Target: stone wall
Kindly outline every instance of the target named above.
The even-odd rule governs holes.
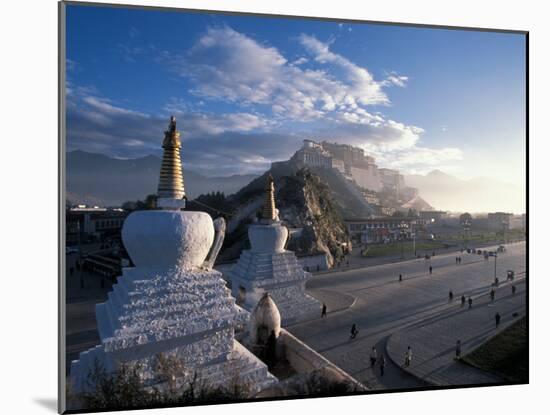
[[[323,370],[323,375],[330,378],[329,380],[340,382],[348,382],[356,386],[358,390],[366,390],[365,386],[351,376],[318,353],[284,329],[281,330],[278,340],[282,345],[283,352],[285,357],[294,370],[298,373],[310,373],[317,370]]]
[[[320,254],[318,255],[312,255],[302,256],[298,257],[298,260],[302,266],[304,270],[309,272],[313,272],[317,271],[317,267],[319,267],[319,271],[328,270],[329,268],[329,262],[326,254]]]

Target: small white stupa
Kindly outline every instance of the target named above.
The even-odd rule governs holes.
[[[280,312],[283,326],[290,324],[319,317],[321,313],[321,304],[315,299],[305,293],[305,283],[311,274],[305,272],[293,252],[284,249],[288,236],[288,229],[280,223],[275,203],[273,176],[269,175],[267,179],[265,190],[265,199],[260,223],[249,225],[248,234],[252,249],[243,251],[236,265],[229,271],[228,276],[231,281],[233,294],[237,299],[237,303],[249,311],[253,310],[263,294],[267,292],[273,298]]]
[[[275,338],[279,337],[281,329],[281,318],[280,313],[276,305],[268,293],[266,291],[251,313],[249,324],[249,343],[253,346],[259,344],[265,344],[272,331],[274,332]]]
[[[185,370],[176,379],[182,383],[195,373],[203,384],[215,387],[229,386],[238,375],[241,385],[250,385],[251,395],[276,382],[264,364],[234,339],[235,326],[248,319],[248,314],[237,306],[220,273],[211,269],[225,235],[225,221],[221,218],[214,221],[204,212],[181,211],[186,204],[180,154],[180,141],[173,116],[163,143],[164,153],[158,191],[158,210],[136,211],[127,217],[122,230],[122,241],[136,267],[124,269],[107,301],[96,306],[96,316],[101,343],[95,347],[80,354],[79,359],[72,362],[70,376],[75,392],[90,390],[87,379],[96,362],[109,372],[115,371],[121,363],[140,363],[141,377],[146,385],[163,385],[157,371],[159,355],[177,360]]]

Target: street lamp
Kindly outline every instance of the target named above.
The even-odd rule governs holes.
[[[80,221],[78,217],[77,220],[77,224],[76,222],[77,227],[78,243],[78,255],[79,267],[81,264],[81,236]]]
[[[495,282],[496,284],[497,272],[497,253],[495,250],[494,255],[495,260],[494,263],[494,274]]]
[[[470,214],[466,212],[466,213],[462,214],[459,219],[461,224],[463,228],[463,245],[464,249],[467,249],[467,241],[468,243],[467,237],[470,231],[472,222],[472,218]]]
[[[402,222],[398,225],[401,242],[401,259],[404,259],[404,239],[406,231],[404,230],[407,228],[407,224],[403,221],[400,221]]]
[[[467,247],[467,233],[468,233],[470,229],[470,225],[469,223],[465,223],[463,226],[463,232],[464,230],[463,239],[463,245],[466,250]]]

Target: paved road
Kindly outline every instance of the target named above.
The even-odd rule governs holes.
[[[459,302],[454,301],[444,310],[393,334],[388,340],[387,351],[393,361],[400,365],[404,362],[404,357],[409,344],[413,352],[413,359],[409,367],[403,369],[434,385],[499,383],[503,380],[492,374],[479,371],[454,359],[456,348],[456,341],[460,339],[462,344],[462,354],[466,355],[498,332],[516,321],[525,314],[525,279],[520,279],[513,283],[518,291],[512,295],[511,283],[502,284],[497,290],[495,300],[491,301],[488,293],[475,298],[472,309],[467,306],[461,307]],[[495,327],[495,312],[501,315],[499,330]]]
[[[100,275],[80,270],[76,270],[76,262],[78,258],[78,254],[66,255],[67,282],[66,289],[67,294],[66,315],[66,328],[67,332],[66,341],[66,353],[67,375],[69,371],[71,361],[77,359],[80,352],[84,351],[96,345],[100,342],[95,315],[95,305],[106,301],[108,293],[111,289],[112,282],[108,278],[104,278]],[[96,250],[100,244],[83,245],[83,252],[88,252]],[[70,268],[74,268],[71,275]],[[101,281],[103,279],[103,288]]]
[[[400,343],[408,341],[406,336],[402,342],[390,338],[393,333],[401,333],[412,325],[438,318],[438,323],[429,327],[435,335],[453,334],[465,330],[449,308],[460,309],[460,304],[449,304],[448,293],[451,289],[457,299],[462,295],[473,297],[475,307],[490,290],[494,279],[494,257],[487,261],[477,255],[463,253],[461,265],[455,265],[456,252],[436,256],[429,260],[414,260],[316,276],[307,284],[311,294],[323,300],[323,293],[332,294],[330,299],[354,297],[351,307],[335,307],[338,311],[329,310],[328,317],[288,327],[289,331],[372,389],[386,389],[419,387],[435,383],[433,379],[422,380],[405,371],[392,361],[391,354],[386,356],[386,373],[382,378],[378,368],[370,369],[369,354],[372,346],[376,346],[379,353],[386,349],[387,341]],[[497,262],[497,276],[504,282],[506,269],[514,269],[520,278],[525,271],[525,242],[508,245],[508,252],[499,255]],[[484,337],[475,330],[486,331],[486,324],[494,324],[492,311],[487,313],[488,323],[479,316],[480,325],[463,321],[473,327],[469,337]],[[525,307],[525,293],[523,287],[516,295],[513,307]],[[448,343],[434,347],[434,353],[454,353],[454,336],[450,352]],[[353,341],[348,337],[352,323],[356,323],[360,333]],[[424,330],[425,339],[429,342],[431,333]],[[500,287],[497,293],[497,304],[500,291],[510,288]],[[465,377],[456,376],[456,385]],[[433,274],[429,275],[428,268],[431,264],[433,268]],[[403,275],[403,282],[398,281],[399,272]],[[415,356],[415,363],[420,363],[420,356]],[[451,373],[447,381],[454,382]],[[436,372],[440,367],[432,367]],[[468,343],[463,350],[467,351]],[[470,372],[469,376],[476,376]]]

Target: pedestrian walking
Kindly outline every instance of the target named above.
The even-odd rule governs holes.
[[[453,299],[454,295],[452,291],[453,290],[450,290],[448,295],[449,297],[449,298],[450,303]]]
[[[399,282],[402,282],[402,274],[399,274]]]
[[[455,257],[455,264],[458,264],[458,257]]]
[[[377,355],[377,351],[375,347],[376,346],[373,346],[370,355],[370,359],[371,367],[375,367],[374,366],[376,362],[378,357]]]
[[[457,340],[456,345],[455,353],[455,357],[456,359],[460,359],[461,355],[461,340]]]
[[[465,305],[466,299],[464,295],[462,295],[461,298],[461,307],[463,307]]]
[[[325,303],[323,303],[322,306],[322,312],[321,317],[326,317],[327,311],[327,307]]]
[[[512,295],[515,295],[516,291],[516,286],[514,285],[512,285],[511,289],[512,287]]]
[[[495,315],[495,320],[496,328],[498,328],[500,324],[501,317],[499,313],[497,312]]]
[[[359,331],[357,330],[355,322],[354,324],[353,322],[350,333],[350,338],[353,339],[356,337]]]
[[[384,373],[386,362],[384,355],[382,354],[380,358],[380,375],[383,376],[384,376]]]
[[[461,257],[459,255],[458,261],[460,265],[461,263]]]
[[[471,297],[468,298],[469,309],[473,308],[472,307],[473,301]]]
[[[410,366],[412,359],[412,350],[410,346],[409,345],[405,354],[405,367],[406,367]]]
[[[492,288],[490,294],[491,302],[494,302],[495,296],[495,290],[493,289]]]
[[[431,276],[432,272],[433,269],[431,265],[429,267],[429,273]]]

